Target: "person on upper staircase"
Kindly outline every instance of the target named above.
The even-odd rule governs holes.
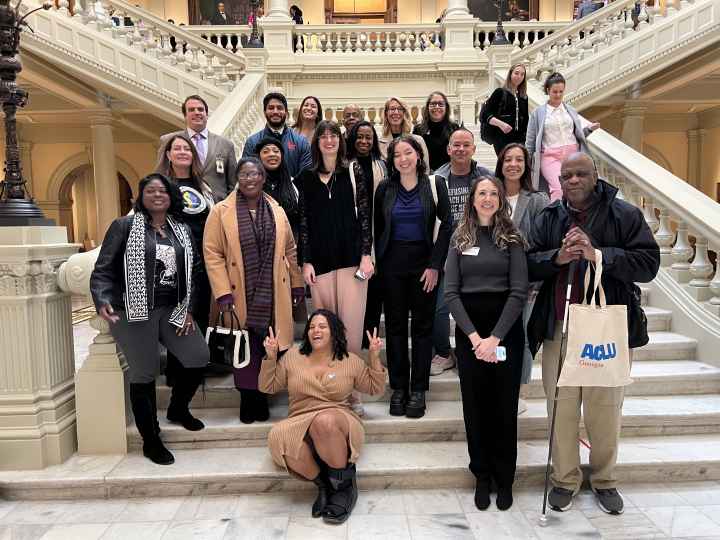
[[[500,154],[501,150],[509,143],[525,143],[529,117],[527,92],[526,71],[524,64],[515,64],[509,69],[504,86],[494,90],[483,109],[483,114],[480,120],[488,125],[489,134],[491,138],[496,155]]]
[[[260,140],[267,137],[275,138],[283,145],[285,162],[291,177],[297,179],[303,170],[308,169],[312,166],[312,161],[309,142],[305,137],[286,125],[288,110],[287,100],[283,94],[276,92],[270,92],[263,99],[263,108],[266,120],[266,127],[248,137],[244,145],[242,157],[256,156],[255,147]]]
[[[549,418],[552,414],[558,368],[566,292],[570,268],[575,267],[571,297],[572,304],[588,300],[591,292],[582,290],[586,265],[595,261],[595,249],[602,251],[603,271],[601,281],[609,304],[623,304],[627,306],[629,348],[640,347],[648,343],[647,320],[641,305],[641,294],[636,282],[648,282],[654,279],[660,267],[659,247],[640,209],[618,197],[618,189],[598,177],[595,164],[589,155],[576,151],[562,161],[560,176],[563,197],[543,209],[535,220],[530,234],[528,256],[529,280],[542,282],[527,328],[530,351],[534,355],[543,344],[542,374]],[[561,387],[558,394],[553,454],[552,488],[547,502],[555,511],[566,511],[572,506],[573,496],[580,490],[583,477],[581,469],[578,443],[581,405],[586,429],[591,442],[590,459],[591,468],[590,481],[599,506],[604,512],[617,515],[624,511],[624,502],[617,489],[618,478],[615,470],[621,425],[624,387]]]

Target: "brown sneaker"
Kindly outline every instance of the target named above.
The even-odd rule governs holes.
[[[444,357],[437,355],[434,356],[431,363],[430,374],[432,376],[439,375],[446,371],[455,368],[455,361],[451,353],[449,357]]]

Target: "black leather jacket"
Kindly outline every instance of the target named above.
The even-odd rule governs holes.
[[[440,271],[443,270],[448,251],[452,229],[452,215],[450,207],[447,185],[444,178],[436,175],[435,179],[438,199],[437,209],[434,201],[428,176],[420,179],[419,193],[424,212],[424,224],[425,240],[431,252],[430,268]],[[392,209],[396,200],[399,187],[399,181],[386,179],[381,182],[376,191],[374,202],[374,229],[375,251],[379,272],[382,272],[382,259],[390,242],[391,234],[391,219]],[[438,233],[437,239],[433,244],[433,234],[436,217],[441,222]]]
[[[90,281],[91,294],[97,311],[102,305],[109,304],[116,310],[125,310],[125,293],[124,258],[129,234],[132,226],[133,215],[119,217],[111,224],[104,238]],[[156,244],[155,233],[149,222],[146,227],[145,240],[145,267],[148,307],[148,311],[152,310],[154,303],[154,277]],[[178,280],[178,303],[186,296],[186,290],[184,249],[176,237],[171,227],[166,227],[175,249]],[[193,283],[201,267],[200,257],[193,255]],[[196,292],[197,288],[191,285],[190,312],[194,303],[192,295]],[[192,243],[192,234],[186,224],[180,222],[179,225],[186,228],[188,236]],[[198,254],[193,244],[193,253]]]
[[[630,348],[639,347],[648,343],[647,320],[640,303],[640,291],[635,282],[648,282],[654,279],[659,269],[660,259],[659,247],[640,209],[616,197],[618,189],[599,178],[595,192],[599,200],[587,223],[581,227],[589,237],[594,247],[602,252],[603,260],[602,284],[607,297],[607,304],[623,304],[628,306],[628,334]],[[542,285],[527,327],[527,333],[531,353],[536,353],[544,339],[553,339],[555,325],[555,291],[558,274],[561,268],[555,264],[554,259],[570,226],[570,217],[564,201],[554,201],[542,210],[535,220],[529,239],[528,264],[530,281],[542,281]],[[580,276],[584,275],[587,262],[582,260]]]

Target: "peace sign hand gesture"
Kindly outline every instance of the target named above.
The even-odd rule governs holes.
[[[374,327],[372,335],[369,330],[366,333],[369,343],[369,351],[372,353],[378,353],[382,348],[383,344],[382,340],[378,337],[377,332],[377,327]]]
[[[263,343],[266,353],[268,359],[276,361],[279,348],[279,344],[272,327],[269,327],[269,332]]]

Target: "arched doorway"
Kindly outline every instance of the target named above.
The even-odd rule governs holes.
[[[97,217],[95,191],[92,167],[86,164],[73,169],[62,181],[59,192],[59,225],[67,227],[69,241],[83,244],[85,249],[91,249],[99,244],[102,239],[97,236]],[[132,207],[133,203],[131,186],[122,174],[118,172],[118,195],[120,203],[121,216],[127,214]]]

